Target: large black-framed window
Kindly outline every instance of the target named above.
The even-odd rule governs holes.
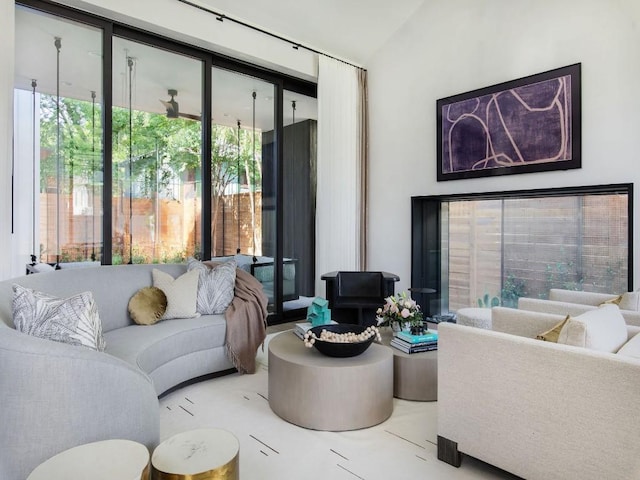
[[[518,298],[524,296],[545,298],[550,287],[609,293],[618,293],[633,289],[633,183],[514,191],[412,197],[412,287],[431,288],[435,293],[418,295],[418,302],[432,314],[454,312],[460,308],[476,306],[489,307],[493,305],[516,306]]]
[[[144,208],[155,210],[162,200],[171,201],[197,198],[196,204],[187,214],[189,232],[180,234],[190,239],[189,247],[183,253],[208,259],[212,253],[212,151],[212,135],[215,129],[212,95],[216,88],[212,73],[216,67],[273,85],[273,93],[270,100],[273,122],[269,130],[272,139],[270,172],[274,181],[271,203],[273,213],[272,246],[269,251],[274,263],[272,296],[275,321],[282,315],[284,253],[282,244],[283,232],[283,152],[285,91],[314,98],[318,95],[316,84],[162,36],[45,0],[20,0],[16,5],[91,27],[102,33],[102,51],[93,53],[102,59],[102,73],[100,106],[96,114],[99,118],[102,150],[100,181],[102,204],[100,252],[96,257],[103,265],[137,260],[134,249],[138,239],[130,232],[145,228],[159,239],[162,232],[159,215],[152,225],[141,225],[134,215],[146,199],[152,202]],[[164,109],[161,103],[176,100],[181,107],[181,117],[189,116],[200,124],[194,134],[200,137],[198,150],[190,153],[192,160],[184,159],[180,165],[154,142],[139,139],[136,146],[126,135],[127,126],[119,125],[128,114],[132,124],[154,121],[140,115],[142,108],[135,109],[136,102],[140,103],[143,96],[141,81],[136,75],[137,62],[142,62],[132,51],[139,45],[141,51],[145,49],[166,52],[167,58],[190,61],[198,66],[199,101],[195,105],[184,90],[171,95],[172,85],[162,85],[162,95],[154,93],[155,108]],[[165,176],[160,189],[158,175],[150,175],[143,166],[155,163],[165,166]],[[122,73],[114,68],[115,48],[124,51]],[[248,182],[243,172],[235,172],[235,182],[239,184]],[[119,213],[124,228],[114,228],[114,217]],[[115,188],[120,192],[121,202],[113,202]],[[186,192],[181,185],[190,181],[191,190]],[[115,158],[118,154],[128,157],[116,163]],[[152,261],[163,261],[161,251]],[[180,187],[171,184],[172,180],[182,182]],[[248,131],[253,128],[245,122],[243,128]],[[120,118],[113,118],[119,108]],[[126,61],[134,65],[127,70]],[[162,76],[158,75],[158,84],[162,84]],[[121,137],[114,138],[116,130]]]

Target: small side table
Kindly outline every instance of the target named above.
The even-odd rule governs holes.
[[[180,433],[173,436],[161,443],[154,451],[151,458],[152,470],[152,480],[239,480],[239,443],[236,437],[228,431],[214,428],[201,428]]]
[[[414,401],[437,401],[438,386],[437,379],[437,354],[437,350],[408,354],[390,346],[393,353],[393,366],[394,374],[393,387],[394,397]],[[386,331],[382,333],[382,343],[388,346],[393,336],[390,332]]]
[[[144,445],[130,440],[114,439],[112,440],[100,441],[82,445],[61,452],[38,466],[29,476],[26,480],[111,480],[115,479],[124,480],[149,480],[149,451]]]

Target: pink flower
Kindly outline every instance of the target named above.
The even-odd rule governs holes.
[[[404,308],[400,313],[403,318],[408,318],[411,314],[411,313],[408,308]]]

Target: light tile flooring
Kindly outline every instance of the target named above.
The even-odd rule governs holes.
[[[258,352],[259,368],[255,375],[229,375],[194,384],[171,393],[161,399],[161,438],[165,439],[176,433],[195,428],[208,427],[224,428],[236,435],[240,443],[240,476],[245,480],[287,480],[291,479],[320,480],[374,480],[453,479],[457,480],[500,479],[512,480],[516,478],[491,466],[465,456],[461,468],[455,468],[437,460],[436,444],[437,428],[437,402],[416,402],[394,399],[394,412],[388,420],[371,428],[347,432],[324,432],[309,430],[287,423],[272,412],[268,403],[268,357],[266,348]],[[291,325],[269,327],[268,341],[277,332],[291,328]]]

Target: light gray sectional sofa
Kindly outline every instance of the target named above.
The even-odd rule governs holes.
[[[196,318],[165,320],[150,326],[135,325],[130,319],[127,308],[129,300],[140,288],[152,285],[152,269],[157,268],[176,277],[186,272],[186,265],[124,265],[65,270],[22,277],[0,283],[0,480],[24,480],[37,465],[59,452],[80,444],[110,438],[132,439],[152,448],[159,442],[159,422],[158,395],[181,383],[203,375],[229,370],[234,367],[225,354],[225,315],[204,315]],[[67,297],[76,293],[91,291],[97,305],[106,342],[105,352],[29,336],[14,330],[12,320],[12,287],[15,283],[59,297]]]
[[[446,323],[439,324],[438,379],[438,458],[457,466],[463,452],[528,480],[604,479],[633,480],[640,478],[640,381],[640,327],[625,324],[627,343],[615,353],[538,340],[534,337],[552,328],[565,318],[566,314],[543,313],[495,306],[492,310],[492,330]]]

